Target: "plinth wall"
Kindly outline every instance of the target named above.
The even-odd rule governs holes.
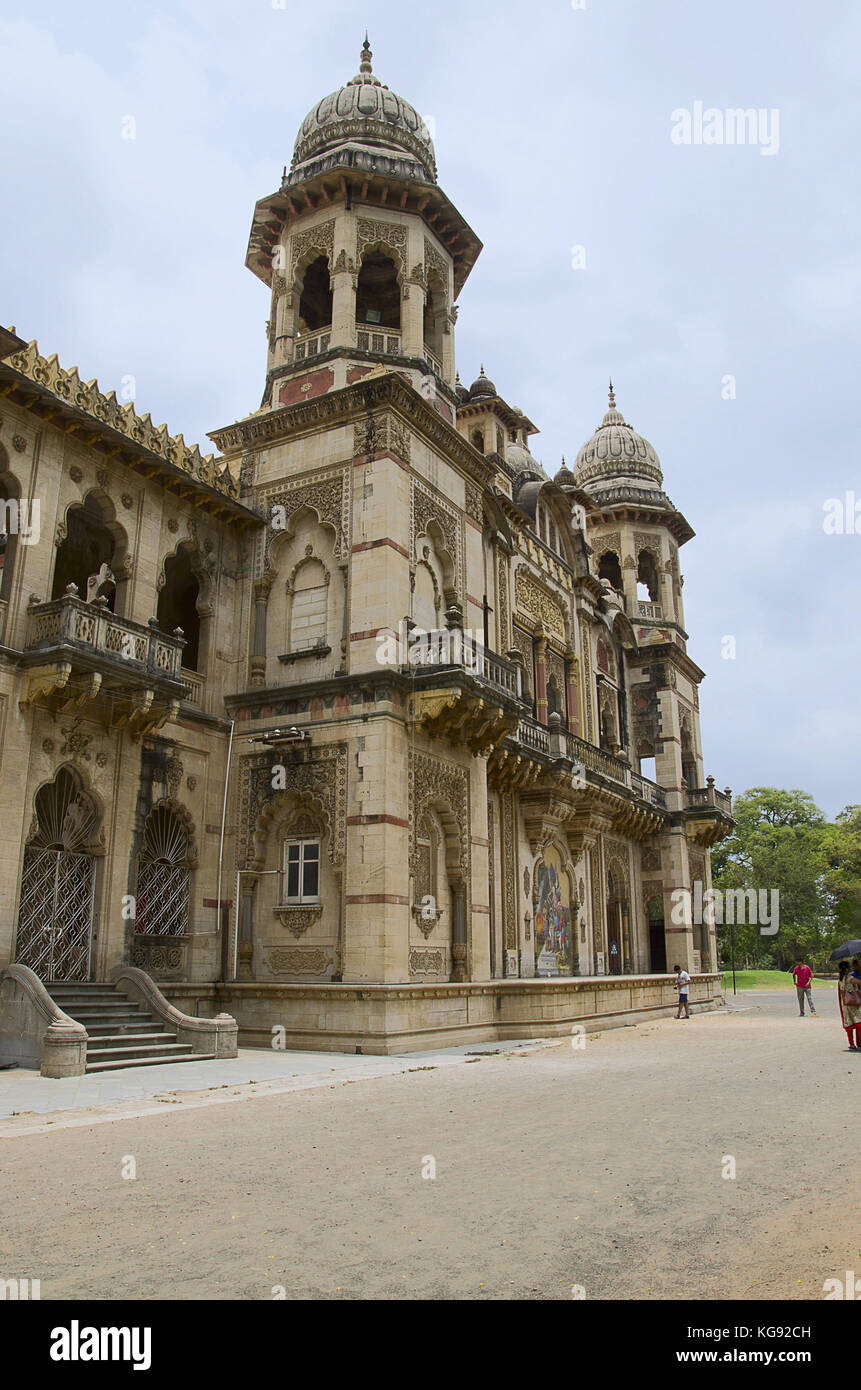
[[[273,1047],[273,1041],[289,1050],[328,1051],[385,1055],[483,1042],[569,1035],[576,1024],[592,1031],[636,1023],[676,1012],[677,1000],[673,975],[611,976],[551,980],[503,980],[479,984],[350,986],[230,983],[224,985],[166,984],[160,986],[172,1003],[186,1013],[211,1016],[225,1011],[238,1020],[240,1046]],[[689,990],[694,1013],[723,1007],[722,978],[718,973],[694,975]]]

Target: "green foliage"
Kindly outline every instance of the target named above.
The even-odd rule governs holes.
[[[810,795],[804,791],[757,787],[735,798],[733,813],[737,823],[735,832],[712,853],[713,880],[716,888],[752,888],[779,891],[780,929],[775,937],[763,936],[754,923],[734,927],[736,960],[753,962],[759,967],[790,969],[799,953],[813,966],[824,965],[834,946],[847,937],[847,922],[861,922],[861,807],[849,807],[830,826]],[[717,927],[722,958],[730,958],[730,927]],[[846,869],[846,854],[851,848],[850,863]]]

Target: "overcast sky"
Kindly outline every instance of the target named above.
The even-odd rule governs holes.
[[[194,442],[260,405],[269,292],[243,265],[254,202],[277,188],[301,121],[312,104],[353,76],[367,25],[377,75],[433,122],[440,184],[486,245],[459,300],[456,359],[468,385],[483,361],[503,397],[524,409],[540,428],[532,447],[549,473],[574,455],[602,418],[610,373],[624,415],[659,451],[668,493],[698,533],[682,552],[690,655],[705,669],[702,715],[706,771],[736,792],[760,784],[806,788],[829,815],[860,799],[858,703],[861,530],[826,535],[824,503],[861,490],[858,460],[858,349],[861,327],[858,161],[861,7],[852,0],[650,0],[532,0],[339,3],[335,0],[173,0],[164,4],[3,0],[0,39],[4,133],[1,320],[107,390],[134,376],[137,408]],[[750,107],[763,113],[755,144],[680,142],[682,116]]]

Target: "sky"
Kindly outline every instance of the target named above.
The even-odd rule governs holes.
[[[366,27],[378,77],[418,109],[433,128],[441,186],[485,244],[459,300],[456,351],[460,376],[469,385],[483,363],[502,396],[540,426],[532,449],[551,476],[599,426],[612,376],[619,408],[660,454],[667,492],[697,533],[682,551],[689,655],[707,672],[700,696],[706,773],[737,793],[760,784],[805,789],[829,817],[861,799],[858,702],[861,529],[857,370],[861,317],[858,152],[861,58],[861,8],[852,0],[698,0],[532,0],[446,0],[421,6],[400,1],[174,0],[164,4],[4,0],[0,9],[0,78],[4,95],[0,320],[110,391],[133,377],[136,409],[210,451],[205,434],[258,408],[264,381],[268,290],[243,266],[254,203],[277,188],[306,111],[355,74]],[[758,113],[750,139],[728,143],[723,112],[742,108]]]

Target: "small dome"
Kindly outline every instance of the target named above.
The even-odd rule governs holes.
[[[516,477],[525,473],[537,479],[547,478],[540,464],[524,445],[508,442],[505,447],[505,461]]]
[[[484,366],[482,363],[479,377],[474,381],[469,391],[469,396],[470,400],[486,397],[493,397],[498,394],[495,385],[485,374]]]
[[[456,372],[455,391],[459,399],[462,403],[469,399],[470,393],[460,380],[459,376]]]
[[[567,466],[563,456],[562,465],[554,477],[554,481],[559,487],[564,487],[577,488],[577,483],[575,476]]]
[[[422,118],[414,108],[382,83],[372,72],[372,54],[367,36],[360,55],[360,72],[336,92],[325,97],[314,106],[303,121],[296,140],[292,166],[294,170],[313,156],[327,152],[339,145],[354,143],[407,153],[417,159],[428,173],[430,181],[436,180],[436,159],[431,136]]]
[[[659,458],[651,443],[634,431],[617,408],[611,381],[609,397],[609,407],[600,425],[578,453],[573,469],[576,485],[591,490],[600,485],[626,483],[641,488],[661,488],[663,480]]]

